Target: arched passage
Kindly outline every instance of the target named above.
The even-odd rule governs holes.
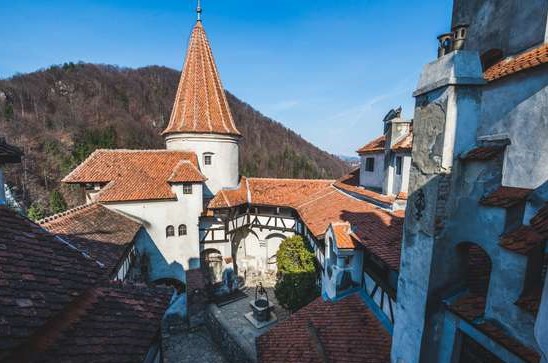
[[[266,242],[266,253],[267,263],[266,268],[270,271],[277,271],[277,261],[276,256],[282,241],[287,237],[280,233],[274,233],[267,236],[265,240]]]
[[[201,256],[202,260],[202,264],[205,268],[207,273],[207,277],[211,283],[216,283],[222,281],[222,255],[220,251],[216,249],[207,249],[202,252]]]

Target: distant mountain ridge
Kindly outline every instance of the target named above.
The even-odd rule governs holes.
[[[22,167],[9,167],[6,177],[16,195],[28,206],[32,202],[37,202],[48,210],[53,192],[60,190],[70,206],[81,202],[81,195],[71,188],[59,184],[59,180],[94,150],[100,148],[164,149],[164,142],[160,133],[168,122],[180,73],[167,67],[152,66],[136,69],[119,68],[114,66],[80,63],[67,63],[28,74],[19,75],[0,81],[0,136],[6,137],[9,142],[23,148],[26,156]],[[240,170],[243,175],[267,177],[312,178],[336,178],[348,171],[349,166],[339,158],[321,150],[278,122],[266,117],[227,91],[229,104],[237,127],[243,135],[240,152]]]

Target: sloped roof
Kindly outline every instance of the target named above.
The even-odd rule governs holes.
[[[72,302],[89,288],[105,277],[104,271],[97,262],[87,257],[72,246],[57,238],[30,221],[4,206],[0,207],[0,360],[38,331],[47,321],[61,312],[67,304]]]
[[[392,146],[392,150],[396,152],[410,152],[412,149],[413,138],[413,134],[414,133],[410,132],[409,133],[405,135],[402,139]]]
[[[360,185],[360,167],[352,171],[348,174],[342,177],[335,182],[334,185],[336,187],[347,192],[356,194],[369,199],[379,202],[387,204],[391,204],[395,201],[395,197],[388,196],[365,188]]]
[[[95,259],[106,265],[109,273],[115,268],[129,246],[134,240],[135,236],[141,227],[140,224],[126,217],[99,204],[91,204],[78,207],[44,219],[37,223],[50,232],[70,240],[77,247]]]
[[[500,186],[499,188],[480,199],[480,204],[487,206],[499,207],[504,208],[508,208],[516,204],[524,201],[529,196],[532,191],[531,189],[520,188],[514,187]]]
[[[73,314],[80,314],[73,323],[61,333],[49,350],[43,353],[44,360],[48,362],[140,362],[144,360],[150,346],[159,333],[161,320],[169,304],[172,293],[166,288],[149,288],[145,286],[109,283],[95,288],[79,303],[83,305],[81,309]]]
[[[208,207],[214,209],[231,207],[247,203],[257,205],[289,207],[294,207],[307,197],[330,186],[334,181],[332,180],[308,179],[288,179],[266,178],[248,178],[242,177],[239,186],[235,189],[225,189],[220,191],[210,202]]]
[[[170,180],[178,182],[195,182],[205,180],[203,175],[199,176],[197,158],[194,152],[163,150],[105,150],[101,149],[94,152],[81,164],[62,180],[66,183],[101,183],[106,185],[100,192],[98,201],[103,202],[172,199],[176,197],[169,184]],[[190,167],[180,161],[187,161],[194,166]]]
[[[385,150],[385,145],[386,139],[385,135],[383,135],[379,137],[368,143],[359,149],[358,148],[357,153],[361,155],[363,154],[380,152]]]
[[[309,197],[297,207],[297,212],[310,231],[318,238],[322,238],[331,222],[349,222],[353,227],[353,231],[365,248],[371,253],[377,256],[393,270],[399,270],[401,250],[401,244],[403,229],[403,211],[389,212],[370,203],[356,199],[331,186],[327,190],[323,190]]]
[[[540,234],[545,238],[548,239],[548,202],[546,202],[542,208],[540,208],[536,215],[532,218],[530,222],[532,227]]]
[[[356,248],[359,244],[359,239],[352,231],[350,223],[346,222],[337,222],[331,224],[331,228],[332,228],[335,239],[336,244],[338,249],[352,249]]]
[[[309,363],[326,361],[333,362],[390,362],[391,336],[368,308],[356,293],[336,302],[323,301],[320,297],[290,316],[287,320],[279,323],[257,339],[258,358],[260,362],[268,363],[272,362],[303,363]]]
[[[194,27],[191,35],[186,57],[169,123],[163,134],[178,133],[203,133],[226,134],[240,136],[240,133],[235,126],[213,56],[202,22],[198,21]]]
[[[499,243],[503,247],[509,250],[523,255],[527,255],[530,251],[544,242],[545,238],[538,233],[532,226],[523,225],[509,232],[502,235]]]
[[[492,160],[503,152],[506,146],[496,145],[491,146],[479,146],[472,149],[460,156],[460,160],[471,161],[477,161]]]
[[[500,61],[486,70],[484,73],[484,78],[490,82],[524,70],[533,68],[548,63],[548,44],[544,43],[539,46],[524,52],[515,56],[509,57]]]

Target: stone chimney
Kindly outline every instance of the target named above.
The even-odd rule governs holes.
[[[394,109],[389,112],[383,121],[384,121],[385,125],[384,130],[386,139],[385,148],[387,150],[389,150],[399,141],[406,135],[409,133],[410,129],[411,121],[405,119],[401,117],[402,108],[398,107],[397,109]]]

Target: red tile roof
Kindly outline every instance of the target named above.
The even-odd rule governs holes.
[[[104,278],[104,272],[97,262],[85,256],[79,251],[8,208],[0,205],[0,361],[37,332],[47,322],[62,311],[66,305],[72,302],[89,288]]]
[[[54,215],[38,222],[41,226],[52,233],[69,240],[77,247],[95,259],[106,265],[109,273],[113,271],[131,243],[133,243],[135,237],[142,225],[126,217],[99,204],[91,204],[75,208],[60,214]]]
[[[337,248],[342,249],[354,249],[360,244],[359,239],[352,231],[350,223],[346,222],[337,222],[331,224],[337,247]]]
[[[499,242],[501,246],[509,250],[520,254],[527,255],[530,251],[544,242],[545,238],[535,231],[535,229],[530,226],[522,225],[514,230],[505,234],[501,236],[500,242]]]
[[[410,132],[399,141],[395,144],[392,146],[392,150],[396,152],[410,152],[412,149],[413,138],[413,134],[414,133]]]
[[[170,289],[148,288],[144,286],[130,285],[117,285],[111,284],[94,288],[85,301],[80,302],[84,307],[75,322],[61,333],[49,350],[42,354],[43,359],[48,362],[136,362],[143,361],[151,344],[159,333],[161,320],[169,304],[172,293]]]
[[[503,152],[505,148],[504,146],[483,146],[481,147],[477,147],[471,150],[460,156],[460,159],[468,161],[479,161],[492,160]]]
[[[495,323],[488,320],[483,319],[483,315],[485,308],[485,296],[470,294],[466,294],[464,297],[460,298],[454,303],[448,305],[449,310],[468,322],[487,336],[527,362],[539,362],[540,358],[539,354],[533,349],[525,346],[511,336]]]
[[[307,197],[330,186],[334,181],[330,180],[300,179],[255,178],[248,178],[242,177],[239,186],[235,189],[225,189],[219,192],[210,202],[208,207],[212,209],[225,208],[231,207],[248,203],[258,205],[289,207],[294,207]]]
[[[168,126],[163,132],[164,134],[175,133],[206,133],[227,134],[241,136],[233,120],[219,75],[205,31],[200,20],[195,26],[192,32],[183,70],[181,76],[172,113]]]
[[[328,361],[333,362],[390,362],[391,337],[374,315],[367,307],[358,295],[354,294],[334,303],[325,301],[319,298],[290,316],[290,318],[278,324],[257,339],[258,361],[265,363],[275,362],[300,363]]]
[[[182,160],[174,169],[171,175],[167,180],[170,183],[182,183],[189,182],[198,183],[206,181],[207,179],[200,171],[197,166],[188,160]]]
[[[523,188],[509,187],[502,186],[493,192],[487,195],[480,200],[480,204],[488,206],[507,208],[514,206],[514,205],[524,201],[528,197],[532,190]]]
[[[318,238],[323,237],[329,224],[333,222],[349,222],[354,228],[354,232],[366,249],[386,263],[393,270],[399,270],[403,224],[403,212],[389,212],[370,203],[356,199],[332,186],[327,190],[323,190],[309,197],[297,207],[297,211],[309,230]]]
[[[522,309],[531,313],[536,316],[538,312],[540,305],[542,293],[542,287],[538,287],[519,297],[519,299],[514,303]]]
[[[504,59],[492,66],[484,72],[484,78],[489,82],[524,70],[533,68],[548,63],[548,44],[542,44],[542,45],[524,52],[518,55]]]
[[[381,194],[371,190],[366,189],[359,184],[360,172],[360,168],[357,168],[346,175],[337,180],[333,185],[337,188],[343,190],[347,192],[356,194],[362,197],[386,204],[391,204],[396,200],[393,197]]]
[[[363,154],[374,153],[383,152],[385,149],[386,136],[382,135],[357,150],[357,153],[361,155]]]
[[[187,160],[197,169],[198,165],[197,158],[193,152],[162,150],[96,150],[81,164],[62,180],[66,183],[94,183],[107,184],[100,192],[98,201],[103,202],[172,199],[176,198],[169,183],[169,179],[181,182],[188,176],[188,182],[196,182],[198,178],[196,171],[179,162]],[[201,179],[205,179],[202,174]]]

